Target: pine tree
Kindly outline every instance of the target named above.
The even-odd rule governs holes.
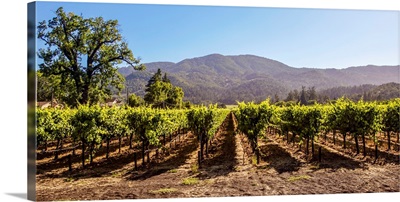
[[[293,91],[290,91],[288,94],[287,99],[286,97],[285,101],[291,101],[295,100]]]
[[[156,73],[152,76],[148,82],[148,84],[146,86],[146,92],[147,92],[149,87],[158,81],[161,81],[162,74],[160,69],[158,69]]]
[[[302,86],[302,89],[300,97],[300,104],[303,105],[307,105],[306,93],[305,88],[306,87]]]
[[[310,88],[308,88],[307,92],[308,96],[308,100],[316,100],[317,98],[317,96],[316,91],[314,86]]]
[[[145,102],[154,106],[152,107],[159,107],[163,108],[170,107],[182,107],[182,101],[184,94],[182,88],[173,86],[168,78],[166,72],[163,77],[161,71],[159,68],[158,70],[150,79],[146,87],[144,98]]]
[[[167,79],[167,73],[164,73],[164,78],[163,76],[162,81],[167,83],[171,83],[169,79],[168,77]]]

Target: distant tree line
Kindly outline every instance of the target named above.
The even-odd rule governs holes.
[[[354,101],[364,100],[365,101],[383,101],[392,99],[400,97],[400,84],[396,83],[387,83],[379,86],[368,84],[357,86],[336,87],[317,91],[315,87],[308,87],[302,86],[301,92],[296,89],[289,91],[285,99],[281,100],[277,94],[270,100],[277,105],[289,105],[299,103],[302,105],[311,105],[317,103],[326,103],[344,97]]]

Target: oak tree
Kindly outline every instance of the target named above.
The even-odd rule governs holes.
[[[117,64],[125,63],[131,66],[136,70],[141,70],[145,69],[145,65],[139,64],[140,60],[135,58],[126,41],[124,41],[119,29],[118,20],[105,20],[101,17],[89,18],[84,18],[71,12],[66,13],[61,6],[56,12],[56,16],[49,20],[40,22],[37,28],[38,32],[38,38],[44,41],[46,47],[38,50],[38,57],[44,61],[38,66],[45,76],[52,75],[60,75],[62,82],[73,82],[75,88],[71,89],[75,101],[74,105],[95,102],[89,99],[92,97],[98,99],[95,95],[110,96],[110,86],[116,87],[119,91],[123,88],[124,77],[117,72]]]

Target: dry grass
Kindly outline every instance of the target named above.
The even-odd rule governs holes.
[[[161,189],[149,191],[150,193],[157,194],[165,194],[172,193],[177,191],[177,189],[173,188],[163,188]]]
[[[182,184],[185,185],[194,185],[199,183],[199,179],[198,178],[188,177],[190,178],[186,178],[182,180]]]
[[[289,180],[287,181],[292,182],[300,180],[312,178],[310,176],[306,175],[301,175],[299,176],[292,176],[287,179]]]

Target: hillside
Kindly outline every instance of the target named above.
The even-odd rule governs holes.
[[[137,92],[138,95],[142,95],[145,84],[154,72],[159,68],[167,74],[173,84],[182,87],[185,93],[185,99],[195,103],[221,102],[227,104],[233,104],[237,101],[260,101],[270,96],[278,95],[280,98],[285,97],[290,90],[296,89],[300,90],[302,86],[310,87],[315,86],[317,90],[321,90],[343,86],[355,86],[365,84],[379,85],[392,82],[399,82],[399,72],[400,66],[376,66],[372,65],[344,68],[346,69],[324,69],[302,68],[295,68],[274,60],[252,55],[225,56],[218,54],[212,54],[207,56],[188,59],[183,60],[177,63],[165,62],[157,62],[145,64],[147,68],[144,72],[133,71],[129,68],[120,68],[119,72],[125,76],[129,86],[133,86],[131,92]]]
[[[332,99],[336,99],[340,97],[344,96],[353,100],[356,101],[362,98],[367,101],[379,100],[377,101],[389,100],[393,98],[400,98],[400,83],[391,82],[391,83],[382,84],[382,85],[365,84],[357,86],[343,86],[326,89],[317,92],[320,98],[325,97]]]

